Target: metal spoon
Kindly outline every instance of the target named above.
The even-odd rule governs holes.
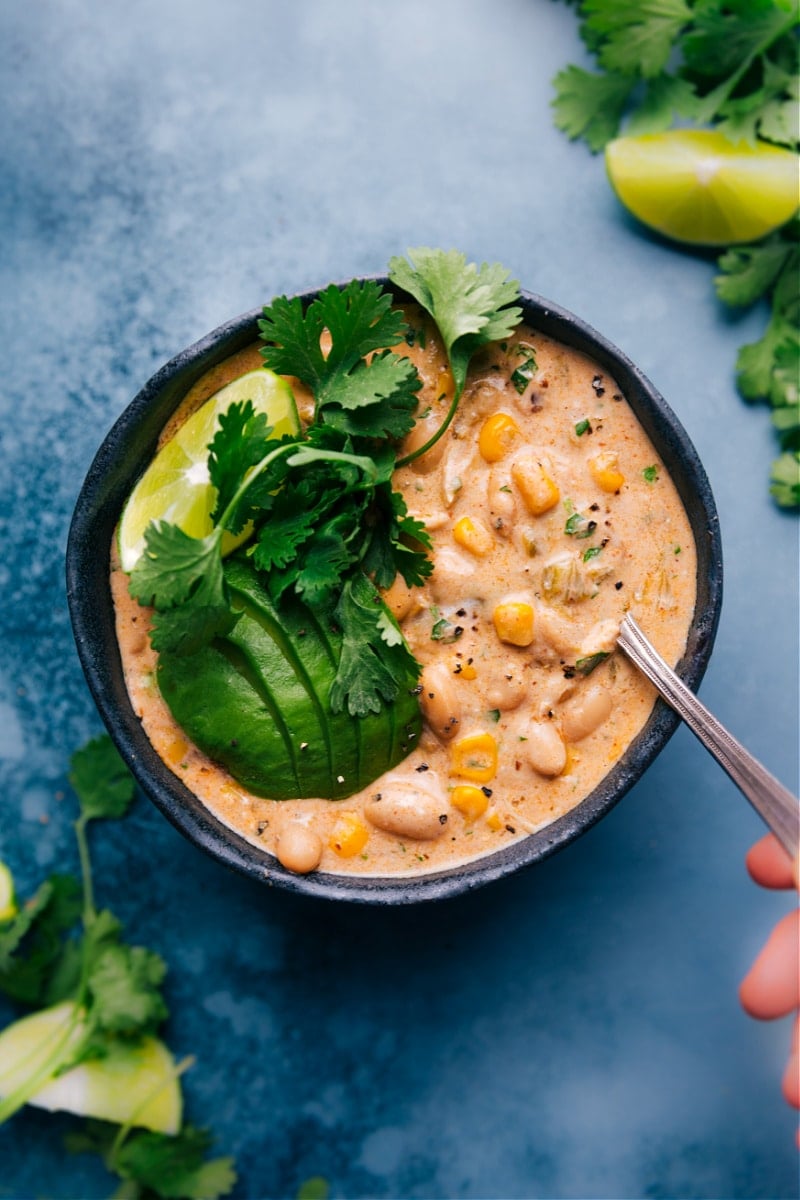
[[[618,644],[628,657],[652,682],[662,697],[679,715],[737,785],[794,860],[800,846],[800,802],[739,743],[702,704],[661,657],[630,614],[626,614],[621,623]]]

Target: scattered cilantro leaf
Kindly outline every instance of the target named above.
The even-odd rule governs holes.
[[[582,7],[586,29],[598,46],[598,57],[601,65],[610,71],[652,78],[661,72],[669,60],[674,41],[692,17],[692,10],[684,0],[640,0],[636,5],[627,0],[584,0]]]
[[[120,1139],[118,1126],[91,1119],[78,1131],[71,1132],[64,1138],[67,1151],[74,1154],[89,1153],[100,1156],[109,1170],[124,1182],[117,1194],[129,1200],[142,1200],[154,1196],[169,1200],[215,1200],[230,1193],[237,1180],[233,1160],[228,1157],[207,1160],[205,1156],[213,1143],[209,1132],[186,1124],[177,1135],[172,1136],[144,1130],[130,1130]]]
[[[297,1190],[296,1200],[328,1200],[330,1193],[330,1186],[328,1180],[320,1176],[315,1176],[304,1181]]]
[[[624,111],[635,86],[635,81],[626,76],[613,73],[598,74],[571,64],[558,72],[554,79],[555,97],[552,103],[555,125],[572,140],[583,138],[594,153],[600,150],[617,134]]]
[[[745,307],[765,299],[771,308],[768,324],[761,338],[740,348],[736,365],[739,391],[746,400],[770,404],[772,411],[772,421],[783,453],[774,464],[770,491],[779,507],[794,508],[800,505],[796,475],[797,453],[800,449],[800,402],[797,394],[800,368],[800,223],[795,220],[770,237],[755,245],[731,248],[719,258],[720,273],[715,280],[717,294],[729,305]]]
[[[100,735],[87,743],[71,756],[69,779],[80,803],[81,811],[87,819],[100,818],[120,818],[124,816],[134,797],[135,785],[133,778],[108,735]]]
[[[597,62],[598,72],[569,64],[554,76],[554,122],[570,139],[583,138],[594,153],[622,131],[633,136],[663,131],[677,122],[701,127],[712,125],[731,140],[764,141],[799,150],[797,113],[800,94],[797,35],[800,24],[796,0],[645,0],[635,5],[626,0],[585,0],[578,8],[580,35]],[[797,376],[800,365],[800,260],[798,222],[796,218],[756,245],[731,247],[720,256],[715,284],[720,300],[734,306],[749,306],[764,297],[770,305],[770,319],[762,338],[740,349],[736,365],[738,388],[744,398],[769,403],[782,454],[773,467],[771,494],[781,507],[798,507],[794,456],[800,449],[800,414],[797,399]]]
[[[570,64],[554,76],[554,122],[572,139],[583,138],[594,153],[600,151],[628,119],[625,133],[636,134],[666,130],[676,116],[700,126],[715,122],[732,137],[760,137],[785,145],[796,145],[797,58],[795,31],[798,23],[795,0],[680,0],[585,0],[579,9],[581,36],[601,69],[598,73]]]
[[[770,490],[776,501],[781,507],[800,507],[800,450],[781,454],[773,465]]]
[[[13,1000],[31,1006],[45,1006],[62,997],[53,995],[53,983],[65,954],[64,934],[73,928],[81,912],[81,890],[77,881],[69,875],[53,875],[41,883],[35,892],[14,917],[0,929],[0,989]]]
[[[80,855],[82,881],[67,875],[55,875],[44,881],[16,915],[0,927],[0,989],[13,999],[37,1009],[68,999],[73,1003],[56,1037],[51,1026],[46,1048],[32,1054],[32,1074],[0,1099],[0,1123],[7,1120],[53,1078],[87,1059],[118,1055],[124,1045],[156,1030],[168,1014],[161,990],[167,968],[160,956],[147,948],[125,944],[121,922],[107,909],[95,912],[86,826],[93,819],[123,817],[133,796],[133,782],[107,735],[94,739],[72,756],[69,775],[81,812],[74,824]],[[237,1178],[231,1158],[205,1159],[212,1140],[207,1132],[186,1125],[175,1137],[98,1121],[87,1121],[82,1131],[67,1138],[70,1151],[100,1153],[109,1169],[125,1182],[119,1194],[138,1200],[154,1197],[214,1200],[231,1192]]]
[[[93,1024],[104,1031],[126,1035],[153,1032],[167,1017],[168,1011],[160,991],[166,972],[166,967],[160,956],[142,947],[132,947],[117,943],[104,948],[92,965],[88,975],[88,987],[92,1002],[91,1013]]]

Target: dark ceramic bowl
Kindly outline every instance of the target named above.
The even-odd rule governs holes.
[[[67,549],[67,586],[69,607],[80,660],[98,709],[117,747],[142,788],[169,819],[192,842],[227,865],[266,883],[317,897],[383,905],[404,904],[453,896],[518,871],[562,849],[606,814],[639,779],[678,726],[679,720],[660,700],[643,730],[592,793],[571,811],[537,833],[472,863],[416,878],[360,878],[321,873],[300,876],[287,871],[274,858],[221,824],[166,766],[153,749],[129,703],[116,639],[109,583],[109,554],[112,537],[124,502],[154,452],[161,429],[188,390],[207,370],[257,339],[258,310],[232,320],[174,358],[149,381],[113,426],[93,461],[76,503]],[[679,674],[693,691],[697,689],[709,660],[721,608],[722,564],[718,519],[708,480],[687,434],[657,390],[621,352],[575,316],[534,295],[522,293],[524,320],[538,331],[589,355],[615,378],[673,478],[688,515],[697,547],[697,604]]]

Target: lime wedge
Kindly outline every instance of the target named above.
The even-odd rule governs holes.
[[[215,504],[215,490],[210,482],[207,464],[208,446],[219,426],[219,417],[233,402],[251,400],[256,411],[264,413],[276,436],[299,433],[300,425],[293,393],[287,382],[269,370],[260,368],[239,377],[213,395],[183,424],[174,437],[161,448],[135,487],[124,508],[119,529],[119,549],[122,568],[128,573],[132,570],[145,548],[145,532],[152,520],[163,520],[176,524],[188,535],[200,538],[211,532],[210,514]],[[226,534],[222,551],[227,554],[249,536],[247,529],[235,538]]]
[[[5,863],[0,860],[0,921],[9,920],[15,916],[18,910],[16,904],[13,878],[9,869]]]
[[[125,1047],[105,1058],[87,1061],[50,1080],[28,1102],[33,1105],[51,1111],[60,1110],[121,1124],[131,1124],[166,1134],[176,1134],[180,1127],[182,1116],[182,1096],[173,1058],[165,1045],[157,1038],[147,1037],[131,1047]],[[0,1033],[0,1096],[6,1096],[30,1077],[39,1065],[43,1065],[74,1020],[75,1006],[70,1000],[15,1021]],[[71,1036],[76,1040],[81,1036],[82,1028],[78,1020]]]
[[[677,241],[700,245],[719,246],[758,240],[790,219],[800,203],[800,158],[793,151],[763,143],[732,143],[720,133],[706,130],[673,130],[662,133],[619,138],[608,143],[605,153],[607,171],[614,190],[625,207],[646,225]]]

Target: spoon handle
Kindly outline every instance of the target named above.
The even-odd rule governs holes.
[[[618,645],[632,661],[652,682],[662,697],[679,715],[737,785],[793,859],[797,856],[800,839],[800,802],[751,755],[704,706],[660,656],[631,615],[627,613],[621,624]]]

